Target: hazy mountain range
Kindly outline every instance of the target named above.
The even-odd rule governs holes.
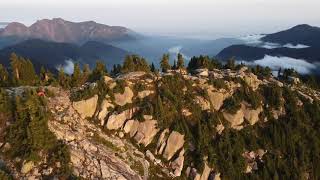
[[[28,27],[18,22],[6,23],[0,23],[0,59],[2,63],[7,64],[9,55],[13,52],[31,59],[37,63],[34,64],[43,64],[54,68],[71,60],[72,62],[77,61],[81,63],[87,63],[92,66],[97,59],[104,61],[109,68],[114,64],[122,63],[124,57],[128,54],[137,54],[147,58],[149,62],[153,62],[157,66],[163,53],[170,53],[172,62],[176,57],[177,53],[182,53],[187,61],[193,56],[205,55],[214,56],[221,60],[226,60],[234,57],[239,61],[245,62],[253,64],[268,65],[275,69],[279,67],[300,69],[301,64],[307,64],[309,70],[304,72],[317,71],[320,61],[320,28],[307,25],[299,25],[287,30],[270,34],[265,34],[252,35],[236,38],[224,38],[213,40],[205,40],[182,38],[151,36],[147,36],[135,32],[125,27],[103,25],[92,21],[82,22],[77,23],[64,20],[60,18],[56,18],[51,20],[46,19],[40,20]],[[300,63],[291,64],[295,59]]]

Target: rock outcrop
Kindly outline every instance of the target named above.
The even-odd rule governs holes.
[[[252,88],[253,90],[257,90],[259,86],[262,82],[262,81],[257,78],[257,76],[252,73],[249,73],[244,76],[244,80],[248,86]]]
[[[179,132],[173,131],[169,136],[167,142],[167,144],[165,150],[163,154],[163,156],[166,160],[170,160],[178,150],[182,148],[184,144],[184,135],[180,134]]]
[[[244,113],[242,109],[241,108],[234,114],[226,112],[223,112],[223,117],[230,123],[232,128],[236,129],[240,129],[242,128],[241,124],[244,122]]]
[[[107,129],[111,130],[115,130],[119,129],[124,125],[125,121],[132,118],[134,113],[136,112],[137,108],[133,108],[124,111],[119,114],[113,114],[110,116],[109,117],[107,123]]]
[[[162,131],[160,135],[158,140],[155,154],[162,154],[165,146],[166,146],[166,141],[168,137],[169,131],[170,133],[169,129],[166,129]]]
[[[184,149],[182,149],[180,153],[179,152],[179,156],[171,163],[171,168],[172,168],[174,172],[173,173],[175,177],[177,177],[181,176],[181,172],[183,168],[184,162]]]
[[[259,117],[260,113],[264,110],[263,109],[261,106],[256,109],[252,109],[249,107],[250,108],[246,107],[244,110],[244,116],[245,120],[247,120],[250,125],[253,125],[259,121]]]
[[[144,122],[140,122],[138,126],[137,131],[134,137],[135,141],[139,144],[143,144],[145,147],[150,144],[154,137],[157,133],[159,131],[157,128],[157,121],[155,120],[145,120]]]
[[[131,152],[134,150],[124,150],[125,143],[115,137],[111,138],[105,134],[95,125],[84,119],[76,113],[76,111],[67,97],[66,93],[62,91],[56,92],[57,96],[49,101],[49,108],[55,115],[54,120],[50,120],[48,123],[49,129],[56,135],[57,139],[61,140],[68,146],[70,153],[70,164],[73,170],[73,174],[84,179],[131,179],[138,180],[142,179],[140,175],[130,168],[130,161],[125,158],[119,158],[119,155],[127,156],[129,155],[138,158],[130,153],[127,154],[127,151]],[[112,145],[107,146],[99,141],[105,141]],[[125,146],[128,148],[133,148],[130,146]],[[64,109],[56,108],[58,106]],[[115,154],[116,151],[118,155]]]
[[[109,113],[109,109],[112,108],[114,108],[114,106],[110,100],[108,99],[110,98],[106,98],[105,101],[104,99],[101,105],[101,109],[99,113],[98,114],[98,118],[100,121],[100,125],[103,126],[104,126],[105,122],[105,119],[108,113]]]
[[[154,91],[148,90],[143,90],[145,91],[138,92],[138,96],[141,100],[142,99],[154,93]]]
[[[120,105],[118,106],[123,106],[129,103],[132,103],[132,99],[134,95],[132,91],[129,87],[125,87],[124,92],[123,94],[118,93],[114,94],[115,101],[114,99],[115,104]]]
[[[98,95],[94,95],[93,97],[86,100],[79,101],[77,102],[73,102],[73,106],[76,111],[80,114],[81,118],[86,119],[84,118],[91,117],[95,114],[93,113],[95,113],[98,101]]]

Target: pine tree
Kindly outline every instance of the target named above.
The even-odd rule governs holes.
[[[178,57],[177,66],[178,69],[184,68],[184,59],[182,55],[183,54],[178,53]]]
[[[19,85],[20,77],[21,62],[20,61],[18,56],[14,53],[12,53],[10,57],[10,63],[12,71],[12,80],[14,85]]]
[[[64,71],[63,67],[60,67],[58,75],[58,82],[60,86],[64,88],[68,88],[69,87],[69,83],[67,75],[64,73]]]
[[[162,72],[166,72],[171,69],[171,67],[169,63],[169,54],[164,54],[162,57],[160,64],[160,66],[162,70]]]
[[[88,79],[91,72],[90,68],[88,64],[85,64],[83,68],[83,72],[81,84],[84,84]]]
[[[236,68],[236,64],[234,58],[232,58],[228,60],[226,66],[226,68],[233,70]]]
[[[40,74],[40,81],[44,84],[47,82],[48,78],[47,77],[45,68],[42,66],[41,65]]]
[[[6,68],[7,67],[4,67],[1,63],[0,65],[0,85],[1,87],[8,86],[9,84],[9,74]]]
[[[93,82],[94,81],[99,80],[104,76],[107,74],[106,71],[106,69],[104,63],[100,61],[98,61],[97,60],[96,65],[91,74],[89,78],[89,81]]]
[[[151,72],[155,72],[156,70],[154,65],[152,61],[151,67],[150,68]]]
[[[81,80],[82,76],[80,67],[78,63],[75,63],[74,66],[74,70],[72,75],[72,79],[71,81],[72,87],[79,87],[81,84]]]
[[[177,64],[175,59],[173,63],[172,69],[175,70],[177,69]]]

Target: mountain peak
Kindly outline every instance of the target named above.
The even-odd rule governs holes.
[[[16,37],[22,37],[24,41],[24,39],[38,39],[47,40],[55,42],[61,42],[81,44],[88,41],[97,41],[106,42],[122,40],[130,40],[135,38],[129,33],[132,31],[125,27],[115,26],[110,26],[102,24],[97,23],[93,21],[77,22],[73,22],[65,20],[61,18],[54,18],[52,19],[45,19],[39,20],[33,24],[29,27],[26,26],[20,23],[10,23],[4,30],[0,32],[0,37],[9,37],[7,36]]]

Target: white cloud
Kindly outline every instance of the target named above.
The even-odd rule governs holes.
[[[239,39],[244,41],[246,45],[257,47],[260,47],[268,49],[272,49],[284,47],[289,48],[291,48],[298,49],[311,47],[306,45],[300,44],[294,45],[289,43],[284,45],[279,44],[277,43],[265,42],[261,40],[262,38],[266,36],[267,35],[258,34],[254,34],[256,35],[251,35],[240,37]]]
[[[252,63],[254,64],[266,67],[267,66],[274,70],[276,70],[280,68],[280,67],[283,69],[288,68],[292,68],[296,70],[298,72],[302,74],[307,74],[311,72],[312,71],[317,69],[317,65],[313,64],[301,59],[296,59],[288,57],[277,57],[266,55],[263,59],[257,60]]]
[[[182,51],[183,46],[179,45],[178,46],[174,46],[168,49],[168,51],[169,53],[174,55],[177,56],[179,52],[183,57],[184,59],[188,60],[191,58],[189,57],[183,53],[182,53],[181,49]]]
[[[74,69],[74,64],[72,60],[70,59],[71,60],[67,60],[66,59],[65,64],[57,66],[58,71],[61,67],[63,68],[65,73],[71,75],[73,73]]]

